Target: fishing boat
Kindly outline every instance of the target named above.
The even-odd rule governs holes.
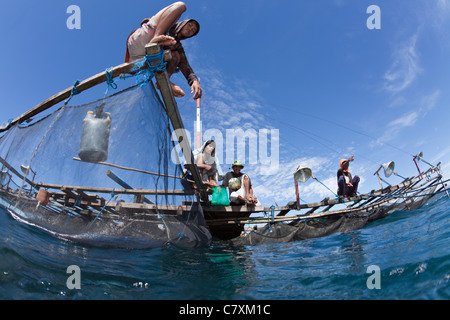
[[[434,196],[448,194],[446,180],[441,176],[439,164],[431,165],[429,169],[396,185],[348,198],[325,199],[316,203],[300,203],[299,198],[283,206],[242,205],[218,206],[213,204],[201,180],[167,74],[164,69],[164,62],[171,59],[170,52],[164,52],[157,44],[146,46],[147,56],[138,62],[126,63],[91,77],[57,94],[0,128],[0,132],[4,132],[0,140],[0,204],[18,221],[36,227],[62,239],[95,246],[130,248],[150,248],[174,245],[185,247],[205,246],[216,240],[248,245],[271,242],[287,242],[325,236],[333,233],[357,229],[399,210],[413,210],[421,207]],[[114,78],[135,77],[137,84],[117,93],[81,106],[69,106],[70,100],[78,94],[102,83],[114,88]],[[187,167],[192,175],[193,190],[187,190],[182,184],[184,177],[180,159],[172,151],[176,144],[180,148]],[[300,167],[294,174],[296,186],[311,177],[311,169]],[[59,103],[64,103],[54,111],[36,120],[32,118],[43,113]],[[159,95],[150,79],[154,76],[159,85]],[[384,170],[392,171],[392,167],[385,166]]]

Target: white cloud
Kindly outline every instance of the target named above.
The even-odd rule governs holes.
[[[388,128],[390,128],[393,130],[398,130],[405,127],[413,126],[416,122],[418,118],[418,113],[416,112],[413,112],[406,114],[392,121],[388,124]]]
[[[434,163],[436,163],[442,160],[446,155],[450,153],[450,147],[444,148],[441,152],[434,156],[434,157],[431,162]],[[450,168],[450,163],[446,164],[446,166],[449,170]]]
[[[310,158],[296,158],[285,162],[281,161],[279,170],[271,175],[265,175],[268,173],[263,171],[267,169],[263,166],[256,167],[247,173],[252,177],[254,193],[264,205],[269,205],[277,200],[278,205],[284,205],[291,201],[295,201],[295,187],[293,173],[299,165],[310,168],[317,177],[319,179],[332,190],[336,189],[336,179],[335,174],[331,175],[328,169],[333,166],[329,158],[323,157],[314,157]],[[306,198],[308,202],[320,201],[325,197],[333,198],[333,194],[318,182],[310,178],[306,183],[299,185],[301,189],[300,198]]]
[[[450,178],[450,162],[443,164],[441,168],[441,172],[444,178],[444,179],[448,179],[449,176]],[[448,186],[447,189],[448,191]]]
[[[383,144],[393,140],[400,134],[403,129],[413,126],[430,111],[434,109],[441,95],[441,91],[437,89],[430,94],[424,96],[419,100],[417,104],[416,111],[410,111],[395,119],[388,123],[386,127],[382,136],[376,140],[376,145]],[[418,140],[416,144],[421,144]]]
[[[447,22],[450,15],[450,1],[448,0],[438,0],[436,3],[436,9],[433,11],[437,14],[434,15],[434,22],[435,26],[440,27],[441,27],[443,23]]]
[[[395,139],[398,135],[404,128],[413,126],[417,122],[419,114],[416,112],[410,112],[405,114],[398,118],[390,122],[387,126],[382,136],[376,140],[376,145],[387,143]]]
[[[409,87],[415,80],[422,70],[419,63],[419,57],[416,50],[418,32],[406,42],[400,45],[395,51],[393,57],[393,63],[385,74],[384,77],[384,88],[388,91],[394,93],[398,93]]]
[[[420,104],[420,111],[424,113],[433,109],[438,101],[441,93],[440,90],[435,90],[434,92],[429,95],[423,97]]]

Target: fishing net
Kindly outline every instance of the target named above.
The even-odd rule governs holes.
[[[179,178],[182,170],[171,134],[171,126],[164,106],[152,83],[136,85],[108,97],[80,106],[64,105],[43,118],[34,120],[26,124],[15,125],[0,138],[1,180],[1,204],[9,209],[14,218],[37,226],[63,238],[96,245],[135,248],[155,247],[170,244],[190,247],[209,244],[211,237],[203,217],[202,209],[192,195],[183,194],[183,187]],[[90,110],[92,117],[110,118],[107,152],[107,163],[120,166],[120,168],[78,160],[84,120]],[[152,190],[154,194],[126,194],[114,191],[130,188]],[[48,204],[38,202],[35,198],[40,188],[48,191],[50,198]],[[180,206],[180,210],[169,210],[175,206]],[[121,168],[139,169],[139,172]]]
[[[439,179],[425,182],[425,186],[418,191],[411,190],[400,193],[380,196],[377,201],[373,203],[355,210],[350,210],[344,214],[324,216],[318,218],[302,219],[299,217],[288,223],[280,223],[268,224],[263,227],[242,235],[232,240],[233,245],[254,245],[268,243],[283,243],[323,237],[340,232],[348,232],[360,229],[372,222],[383,218],[395,212],[415,210],[420,208],[428,202],[428,200],[437,194],[436,190],[440,187],[438,193],[444,189],[439,184]]]
[[[240,237],[232,241],[235,244],[255,245],[257,244],[279,242],[289,242],[322,237],[338,232],[346,232],[360,229],[368,223],[368,215],[348,215],[343,215],[294,221],[288,224],[280,223],[265,226],[258,230],[253,231],[247,235]]]

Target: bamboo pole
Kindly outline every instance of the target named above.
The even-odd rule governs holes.
[[[181,148],[188,167],[203,200],[208,201],[208,196],[206,193],[197,167],[194,163],[194,158],[181,117],[172,90],[168,76],[166,71],[162,72],[155,72],[155,77],[160,88],[160,92],[167,109],[167,112],[178,139]],[[151,43],[146,46],[146,51],[147,55],[154,55],[160,52],[160,48],[158,44]],[[149,62],[153,66],[159,64],[160,60]]]
[[[150,175],[161,176],[178,179],[182,180],[186,180],[189,182],[194,182],[194,181],[180,177],[171,175],[160,174],[138,169],[132,168],[127,167],[109,163],[105,162],[95,162],[95,164],[104,165],[104,166],[108,166],[124,170],[137,172],[146,174]],[[80,159],[81,158],[75,157],[73,157],[73,160],[81,162],[85,162]]]
[[[53,184],[41,183],[36,183],[36,187],[47,188],[45,189],[66,190],[72,190],[76,192],[82,191],[86,192],[105,193],[125,194],[134,195],[178,195],[182,196],[187,195],[193,195],[193,193],[189,193],[182,190],[159,190],[137,189],[125,189],[107,188],[95,187],[73,186],[69,186]]]
[[[0,132],[3,132],[7,130],[17,123],[21,123],[46,110],[50,108],[58,103],[63,101],[70,97],[73,87],[72,86],[58,93],[39,104],[13,120],[7,125],[1,128],[0,127]],[[107,77],[105,72],[101,72],[79,83],[76,87],[78,94],[97,85],[103,83],[107,81]],[[136,67],[136,63],[141,61],[143,59],[129,63],[125,63],[120,65],[113,68],[111,72],[112,78],[116,78],[122,74],[126,74],[131,72]],[[165,54],[164,61],[170,60],[170,51],[166,51]],[[145,63],[142,69],[149,68]]]

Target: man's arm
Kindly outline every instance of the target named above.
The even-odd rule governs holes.
[[[180,59],[178,66],[178,69],[182,72],[188,83],[191,88],[191,93],[195,92],[194,99],[198,99],[202,97],[202,90],[198,79],[189,63],[184,49],[180,42],[174,50],[178,51]]]

